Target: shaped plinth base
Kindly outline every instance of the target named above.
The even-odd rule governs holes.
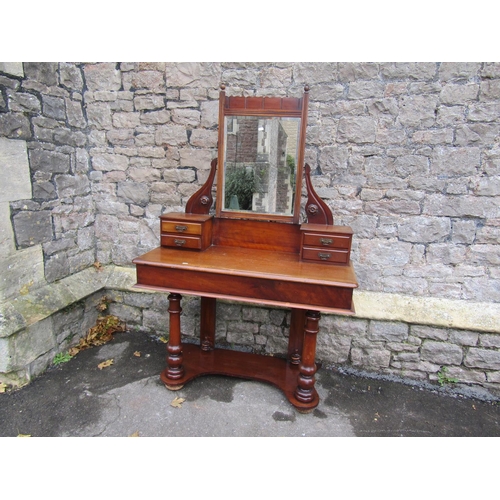
[[[319,405],[319,396],[314,388],[312,392],[311,401],[307,402],[302,402],[297,399],[294,394],[297,388],[297,382],[299,374],[299,367],[290,363],[284,359],[256,354],[222,349],[217,349],[210,351],[202,351],[199,346],[191,344],[183,344],[183,358],[184,376],[180,379],[173,381],[168,379],[166,369],[161,373],[160,378],[167,388],[178,388],[194,378],[205,375],[222,375],[270,383],[283,391],[289,402],[300,412],[308,413]]]

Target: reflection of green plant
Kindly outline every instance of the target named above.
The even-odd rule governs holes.
[[[289,166],[290,172],[290,176],[291,184],[294,188],[296,179],[295,178],[295,160],[293,156],[289,154],[287,154],[286,161],[288,168]]]
[[[252,210],[252,201],[254,190],[254,174],[252,169],[248,169],[244,167],[229,167],[226,172],[225,185],[225,208],[229,208],[229,205],[233,196],[237,197],[240,210]]]
[[[447,375],[447,369],[444,365],[437,374],[438,376],[438,381],[441,386],[444,386],[445,384],[452,383],[456,383],[459,381],[455,378],[452,378]]]

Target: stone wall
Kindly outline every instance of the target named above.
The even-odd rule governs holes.
[[[39,247],[45,273],[31,287],[44,286],[85,271],[97,260],[103,267],[129,267],[133,258],[159,244],[159,214],[183,209],[188,198],[206,180],[211,159],[217,156],[218,86],[224,81],[228,94],[301,96],[305,83],[311,87],[305,159],[312,166],[314,187],[332,209],[336,223],[350,225],[354,230],[352,258],[361,287],[356,296],[357,317],[351,318],[324,315],[317,356],[326,363],[415,379],[435,380],[445,365],[451,378],[495,392],[500,387],[499,314],[500,289],[500,63],[472,63],[24,63],[21,72],[0,64],[0,137],[10,141],[25,141],[29,162],[32,196],[9,200],[7,209],[17,252]],[[285,343],[287,312],[226,303],[220,305],[219,340],[265,352],[279,352]],[[147,333],[162,333],[166,327],[159,294],[139,294],[119,287],[113,291],[116,309],[134,328]],[[185,308],[186,333],[195,334],[195,305]]]
[[[90,168],[88,149],[88,129],[83,107],[83,97],[84,83],[81,69],[74,64],[58,63],[23,63],[24,77],[0,73],[0,137],[26,141],[29,160],[32,194],[30,198],[11,201],[11,215],[17,248],[21,249],[41,245],[44,257],[45,278],[49,283],[86,268],[95,262],[94,220],[95,212],[89,176]]]

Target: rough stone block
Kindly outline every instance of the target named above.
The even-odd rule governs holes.
[[[205,128],[211,128],[218,125],[218,111],[219,107],[218,105],[218,101],[207,101],[202,103],[200,107],[201,111],[201,126]]]
[[[455,176],[467,176],[476,174],[478,168],[481,162],[481,154],[480,149],[476,147],[470,148],[439,147],[434,149],[434,153],[431,159],[431,173],[436,175]]]
[[[444,241],[449,237],[451,229],[451,223],[449,218],[443,217],[414,217],[410,219],[404,219],[399,227],[399,237],[401,240],[415,243],[428,243]]]
[[[479,91],[479,84],[448,84],[443,87],[440,96],[441,102],[448,105],[465,104],[469,102],[477,99]]]
[[[435,115],[438,103],[438,100],[435,96],[411,95],[401,97],[399,120],[402,125],[406,127],[425,128],[433,126],[435,122]]]
[[[17,244],[20,248],[25,248],[40,243],[50,241],[52,238],[52,224],[50,212],[46,211],[33,212],[29,211],[21,211],[13,217],[14,230],[16,238]]]
[[[471,244],[474,240],[476,236],[476,222],[469,220],[460,220],[458,221],[453,221],[452,226],[452,240],[454,243],[465,244]]]
[[[157,111],[150,111],[146,113],[141,113],[140,118],[140,123],[144,125],[159,125],[168,123],[171,119],[171,115],[169,111],[164,109]]]
[[[83,175],[70,175],[65,174],[61,175],[56,175],[54,178],[58,193],[60,198],[63,198],[86,195],[90,193],[90,184],[87,176]]]
[[[140,71],[132,73],[132,86],[136,89],[145,89],[149,90],[153,92],[165,92],[166,88],[166,85],[164,77],[164,73],[159,71]]]
[[[422,360],[438,364],[451,365],[458,365],[462,364],[463,354],[462,348],[456,345],[443,342],[436,342],[431,340],[427,340],[422,344],[421,351],[421,356]]]
[[[61,97],[49,96],[43,96],[42,99],[43,110],[43,114],[48,117],[53,118],[57,120],[65,120],[66,118],[65,100]]]
[[[352,365],[357,366],[362,366],[368,368],[385,368],[389,367],[391,355],[390,351],[381,347],[376,347],[375,345],[372,347],[351,347],[350,357]]]
[[[137,112],[125,113],[114,113],[112,117],[112,123],[114,127],[119,128],[132,129],[140,125],[140,114]]]
[[[256,342],[254,336],[259,333],[259,329],[258,325],[246,322],[230,321],[227,326],[227,342],[231,343],[247,345],[252,345]]]
[[[359,251],[359,261],[362,263],[366,262],[373,266],[374,265],[379,265],[384,267],[391,266],[404,266],[410,261],[411,245],[412,244],[404,242],[377,240],[364,240],[360,242]]]
[[[466,355],[464,361],[464,365],[467,367],[488,369],[489,370],[500,370],[500,351],[493,349],[474,348],[470,348]]]
[[[41,110],[41,104],[39,99],[35,95],[28,93],[18,92],[9,94],[9,107],[10,111],[16,112],[27,113],[39,113]]]
[[[341,364],[347,363],[349,359],[349,355],[351,347],[351,337],[340,335],[318,335],[316,355],[317,359],[322,360],[327,360],[332,363]]]
[[[367,338],[376,342],[383,341],[396,342],[394,341],[404,342],[408,337],[409,327],[404,323],[399,323],[375,321],[371,321],[368,327],[368,334]]]
[[[489,102],[485,103],[470,104],[469,109],[468,120],[475,122],[489,122],[498,121],[500,116],[500,103],[496,102]]]
[[[80,68],[73,64],[61,62],[59,65],[59,71],[60,81],[61,85],[73,90],[81,90],[83,86],[83,81],[82,74]]]
[[[189,109],[176,109],[172,111],[172,121],[175,123],[180,124],[184,126],[190,127],[194,127],[199,126],[201,117],[200,111]]]
[[[288,347],[287,343],[287,339],[280,337],[268,337],[265,346],[265,352],[268,353],[284,355],[287,353]],[[258,337],[260,336],[256,336],[256,338]]]
[[[45,172],[50,174],[55,173],[68,173],[70,169],[70,156],[66,154],[37,148],[29,151],[30,166],[33,173],[38,172]]]
[[[481,334],[479,337],[479,342],[482,347],[491,347],[500,348],[500,335],[496,334]]]
[[[261,323],[267,323],[269,320],[269,310],[267,309],[255,307],[245,307],[245,305],[242,309],[242,320],[247,321]]]
[[[104,105],[101,103],[88,103],[86,106],[86,110],[88,125],[95,128],[99,130],[108,130],[112,129],[111,110],[109,104]]]
[[[137,205],[142,205],[146,204],[149,200],[149,190],[147,184],[126,181],[124,182],[119,182],[118,184],[117,195],[120,201],[127,203],[133,203]]]
[[[341,143],[348,142],[352,142],[358,144],[374,143],[376,136],[376,123],[372,118],[364,117],[342,117],[339,122],[336,140]]]
[[[119,69],[116,69],[115,63],[100,63],[92,65],[85,65],[84,70],[85,80],[87,87],[91,91],[114,90],[119,90],[122,84],[121,79],[121,73]]]
[[[352,82],[349,86],[348,99],[360,99],[379,98],[384,97],[385,91],[385,84],[378,81],[362,80]]]
[[[42,84],[49,86],[53,86],[57,85],[58,81],[58,62],[24,62],[23,65],[24,69],[24,73],[26,77],[35,81]]]
[[[27,117],[20,113],[0,113],[0,136],[3,136],[7,138],[18,139],[30,139],[31,137],[30,123]]]
[[[124,171],[128,169],[129,161],[127,157],[123,155],[113,154],[95,154],[91,159],[94,170],[105,171]]]
[[[75,127],[80,128],[84,128],[86,125],[86,121],[83,114],[82,106],[81,102],[68,99],[66,99],[66,112],[69,125]]]
[[[155,133],[155,141],[158,146],[176,146],[186,144],[188,141],[187,132],[184,126],[178,125],[165,125],[158,128]]]

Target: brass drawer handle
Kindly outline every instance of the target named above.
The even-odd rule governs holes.
[[[176,225],[175,228],[176,231],[183,232],[187,230],[188,228],[187,226],[181,225]]]
[[[185,245],[186,241],[187,240],[181,239],[174,239],[174,242],[176,246],[181,246]]]
[[[333,242],[333,240],[328,238],[320,238],[320,243],[324,246],[328,246],[332,244]]]
[[[318,253],[318,257],[322,260],[329,260],[331,258],[331,254],[329,253]]]

